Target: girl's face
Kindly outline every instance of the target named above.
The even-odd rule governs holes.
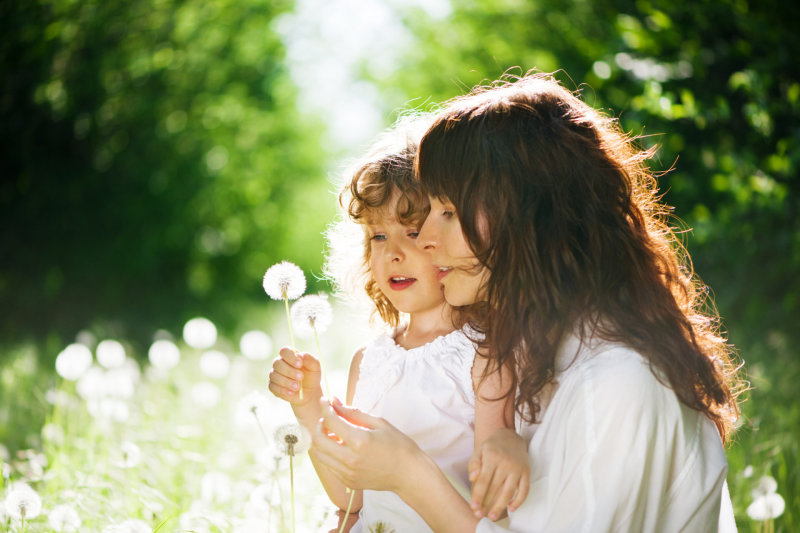
[[[398,310],[405,313],[418,313],[434,309],[445,305],[442,288],[437,278],[438,270],[434,268],[429,255],[417,247],[418,227],[405,225],[396,219],[392,201],[392,208],[382,210],[366,226],[368,232],[370,251],[369,266],[373,277],[381,291]]]
[[[479,263],[466,240],[454,207],[449,201],[430,198],[431,207],[430,212],[419,233],[417,244],[420,248],[429,253],[437,272],[437,276],[444,288],[444,298],[451,306],[461,306],[473,304],[483,299],[483,289],[488,279],[489,270]]]

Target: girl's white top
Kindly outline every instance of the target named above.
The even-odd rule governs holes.
[[[467,465],[474,447],[474,419],[475,399],[471,375],[476,348],[462,330],[456,330],[423,346],[407,350],[396,344],[393,335],[382,335],[365,347],[353,403],[360,410],[385,419],[411,438],[430,456],[463,494],[469,492]],[[364,490],[359,520],[350,531],[367,533],[383,523],[385,532],[424,532],[432,531],[415,511],[392,492]]]
[[[705,416],[681,403],[674,392],[658,380],[641,354],[622,345],[604,342],[581,343],[574,335],[561,348],[556,360],[556,384],[542,393],[545,401],[539,424],[521,426],[521,433],[530,440],[528,451],[531,469],[530,493],[516,512],[510,514],[509,526],[502,527],[484,518],[477,527],[476,533],[507,531],[526,532],[699,532],[736,531],[725,480],[727,464],[720,437],[714,424]]]

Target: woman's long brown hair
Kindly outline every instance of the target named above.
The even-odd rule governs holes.
[[[724,441],[739,413],[735,397],[738,386],[732,348],[720,334],[718,316],[707,298],[707,292],[694,275],[689,257],[668,224],[668,208],[658,200],[655,178],[644,163],[653,153],[636,149],[634,139],[622,132],[617,122],[602,115],[559,84],[550,75],[534,74],[512,82],[504,81],[450,101],[422,139],[416,161],[419,178],[432,196],[448,199],[455,205],[465,236],[478,260],[490,270],[485,301],[465,309],[473,327],[486,336],[482,344],[500,366],[516,368],[517,411],[532,421],[541,413],[537,394],[554,376],[554,361],[561,342],[572,332],[624,343],[646,356],[655,375],[674,390],[682,402],[714,420]]]

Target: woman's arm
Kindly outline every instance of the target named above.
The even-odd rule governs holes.
[[[322,420],[314,430],[312,447],[318,460],[339,478],[343,485],[359,489],[386,490],[394,492],[415,510],[434,531],[446,533],[462,533],[474,530],[478,522],[468,504],[461,496],[431,458],[420,449],[415,442],[386,421],[344,406],[336,399],[332,405],[322,403]]]

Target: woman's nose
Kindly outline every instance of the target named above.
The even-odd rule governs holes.
[[[416,244],[419,249],[426,251],[430,251],[438,247],[438,237],[436,234],[435,228],[431,216],[428,216],[420,229],[416,240]]]

